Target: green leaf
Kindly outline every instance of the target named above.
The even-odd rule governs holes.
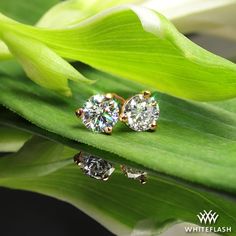
[[[0,61],[2,60],[6,60],[12,58],[12,54],[11,56],[10,52],[8,48],[4,42],[0,40]]]
[[[83,143],[77,142],[64,137],[54,133],[50,132],[35,125],[21,117],[15,113],[1,106],[0,107],[0,114],[1,112],[0,120],[0,124],[11,128],[17,129],[24,132],[28,133],[32,135],[36,135],[46,139],[49,139],[58,143],[60,143],[67,146],[77,150],[82,150],[82,151],[91,153],[91,151],[94,155],[101,156],[107,156],[108,159],[116,163],[130,165],[134,166],[134,167],[143,169],[144,167],[141,165],[128,160],[116,155],[113,153],[109,153],[109,154],[98,148],[92,147]]]
[[[48,174],[71,163],[71,155],[76,152],[68,148],[54,142],[36,137],[30,140],[15,154],[11,154],[0,159],[0,179],[8,178],[12,178],[25,177],[23,178],[35,177]]]
[[[66,99],[44,90],[23,78],[17,80],[2,76],[0,87],[0,99],[1,103],[33,123],[34,124],[44,129],[71,140],[71,142],[77,141],[89,147],[91,153],[95,150],[102,150],[103,155],[108,158],[114,154],[132,162],[139,164],[154,170],[183,178],[188,180],[228,191],[235,192],[236,188],[235,181],[236,161],[235,157],[236,149],[236,115],[231,108],[235,107],[236,100],[226,101],[219,104],[189,102],[162,94],[159,95],[161,114],[159,125],[160,129],[153,133],[145,132],[138,133],[128,129],[125,125],[119,124],[115,127],[112,136],[95,134],[86,129],[78,119],[74,116],[74,111],[83,104],[86,99],[90,96],[97,93],[114,92],[127,98],[139,92],[145,88],[132,82],[123,81],[116,77],[112,76],[84,67],[78,68],[87,76],[100,81],[90,87],[82,85],[73,84],[73,98]]]
[[[20,62],[29,78],[30,78],[35,82],[43,87],[53,90],[66,96],[70,96],[71,94],[70,88],[68,86],[68,79],[83,82],[90,82],[67,62],[60,57],[45,45],[33,39],[17,34],[9,32],[4,32],[2,38],[7,44],[12,53],[17,59]]]
[[[85,78],[77,71],[67,62],[60,57],[49,48],[45,45],[31,38],[25,37],[20,34],[16,34],[12,32],[5,31],[2,36],[7,46],[2,42],[0,40],[0,59],[6,59],[11,58],[8,49],[9,48],[13,54],[18,60],[22,65],[26,73],[33,81],[42,86],[46,88],[51,89],[66,96],[70,96],[71,94],[70,88],[68,86],[68,79],[70,79],[85,82],[90,82]],[[32,14],[35,10],[35,5],[27,5],[27,3],[21,2],[23,8],[22,12],[24,12],[24,6],[27,6],[29,9],[32,8]],[[43,1],[41,4],[42,9],[45,9],[50,3],[45,4]],[[39,13],[42,14],[41,8],[37,10],[39,11],[35,15],[39,17]],[[27,22],[33,23],[32,19],[29,19],[26,17]],[[8,9],[8,13],[11,13],[11,7],[6,9]],[[6,18],[2,19],[6,21]],[[8,3],[11,4],[11,1]],[[0,7],[1,10],[1,4]]]
[[[35,138],[25,145],[17,154],[10,157],[0,159],[0,186],[33,191],[51,196],[68,202],[79,208],[109,229],[111,231],[117,235],[136,235],[141,234],[146,236],[151,235],[158,235],[166,227],[173,223],[185,221],[199,224],[197,214],[205,209],[215,211],[220,215],[214,227],[232,226],[232,233],[226,233],[223,235],[235,235],[236,211],[235,199],[231,198],[227,198],[214,192],[209,192],[160,176],[149,173],[147,185],[142,185],[135,181],[128,179],[120,172],[119,167],[115,165],[116,169],[114,173],[107,182],[99,181],[90,178],[82,174],[78,167],[72,163],[73,159],[69,158],[69,153],[72,154],[73,150],[62,152],[63,148],[68,149],[61,145],[50,141],[38,138]],[[32,155],[34,152],[37,156]]]
[[[0,3],[0,12],[1,12],[9,17],[10,17],[24,23],[31,24],[35,24],[42,15],[50,8],[57,3],[61,1],[59,0],[31,0],[33,1],[23,0],[18,1],[12,0],[1,0]]]
[[[67,29],[53,30],[35,28],[11,22],[7,19],[2,17],[0,24],[4,28],[41,41],[57,53],[63,57],[84,62],[98,69],[141,83],[158,90],[179,97],[202,101],[219,100],[236,97],[236,65],[231,62],[210,53],[191,42],[177,31],[172,24],[161,15],[151,10],[132,6],[131,8],[121,7],[106,11],[84,21],[73,27]]]
[[[18,130],[14,128],[4,126],[0,125],[0,152],[15,152],[19,150],[30,137],[31,135],[25,132]]]
[[[173,2],[172,0],[153,0],[143,1],[121,0],[104,1],[102,2],[98,0],[89,0],[85,1],[81,0],[68,0],[58,4],[50,9],[38,22],[38,26],[43,27],[58,28],[62,28],[66,26],[76,24],[90,16],[108,8],[118,5],[125,4],[135,3],[140,6],[146,7],[161,13],[169,19],[178,29],[181,33],[193,33],[200,32],[217,35],[235,40],[236,39],[235,30],[234,30],[236,21],[235,16],[236,4],[234,0],[223,0],[219,1],[203,0],[178,0]]]
[[[61,0],[32,0],[34,1],[22,0],[18,1],[12,0],[1,0],[0,3],[0,12],[8,16],[21,22],[29,24],[33,24],[37,22],[38,20],[45,12],[47,10],[55,4],[59,2]],[[0,60],[11,58],[12,58],[12,56],[7,48],[7,47],[0,39]]]
[[[36,25],[40,27],[51,28],[65,28],[68,26],[76,24],[83,20],[100,12],[108,8],[128,3],[140,2],[141,1],[133,0],[112,0],[106,1],[106,0],[101,2],[100,0],[85,0],[87,1],[79,0],[68,0],[59,3],[46,12]]]
[[[13,59],[11,60],[2,61],[0,64],[0,75],[7,75],[11,77],[17,78],[21,77],[25,77],[25,75],[20,65]]]

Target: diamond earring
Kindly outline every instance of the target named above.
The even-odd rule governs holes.
[[[99,157],[97,157],[91,154],[83,152],[80,152],[74,156],[74,161],[81,169],[84,173],[86,175],[92,178],[94,178],[100,180],[107,181],[115,169],[110,162],[108,162],[105,160]]]
[[[89,129],[94,132],[101,133],[111,134],[114,126],[118,121],[119,119],[120,110],[120,106],[124,103],[124,99],[121,97],[113,93],[109,93],[107,94],[99,94],[92,96],[84,103],[83,107],[77,110],[76,111],[76,116],[80,118],[85,126]]]
[[[160,111],[158,103],[156,98],[156,94],[152,95],[150,91],[145,91],[141,93],[133,96],[125,101],[122,107],[120,116],[120,120],[123,122],[132,129],[136,131],[138,131],[155,130],[157,126],[157,121],[159,117],[159,113]]]

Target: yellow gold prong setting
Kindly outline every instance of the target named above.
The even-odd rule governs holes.
[[[111,134],[113,129],[112,127],[106,127],[104,130],[105,133],[107,134]]]
[[[105,96],[105,98],[109,100],[113,98],[114,96],[115,95],[111,93],[107,93]]]
[[[155,120],[151,125],[150,130],[154,131],[155,129],[156,131],[157,125],[156,121]]]
[[[120,116],[120,121],[125,122],[125,124],[128,120],[128,117],[126,115],[122,114]]]
[[[145,98],[149,98],[151,96],[151,92],[147,90],[145,91],[142,92],[142,93],[144,97]]]
[[[83,109],[81,108],[77,109],[75,112],[76,116],[80,118],[83,114]]]
[[[154,108],[157,104],[157,101],[154,100],[151,104]]]

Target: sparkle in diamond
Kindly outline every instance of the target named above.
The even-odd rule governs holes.
[[[119,103],[114,99],[113,98],[109,99],[104,96],[106,95],[102,95],[98,94],[100,95],[95,95],[89,98],[85,103],[83,107],[83,112],[82,121],[87,128],[95,132],[105,132],[105,128],[111,127],[111,128],[118,122],[119,114]]]

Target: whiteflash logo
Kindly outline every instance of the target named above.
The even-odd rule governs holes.
[[[201,224],[203,223],[205,224],[209,223],[210,224],[214,223],[215,224],[219,216],[216,212],[213,213],[211,209],[208,213],[205,209],[202,214],[202,212],[200,212],[197,216]]]
[[[188,226],[190,227],[185,227],[185,232],[188,233],[225,233],[232,232],[232,227],[230,226],[220,226],[216,227],[210,226]],[[204,210],[198,214],[197,215],[201,225],[202,224],[209,225],[216,224],[217,220],[219,217],[219,215],[215,212],[212,211],[214,210],[210,210],[208,211]]]

